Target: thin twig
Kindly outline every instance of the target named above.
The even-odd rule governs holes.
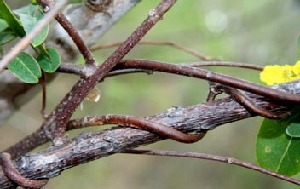
[[[121,75],[135,73],[147,73],[145,74],[149,75],[153,74],[153,71],[151,70],[142,69],[138,69],[132,68],[133,69],[129,69],[117,70],[109,72],[105,77],[105,78],[118,76]]]
[[[43,28],[45,26],[49,23],[52,19],[60,10],[68,1],[66,0],[62,0],[58,2],[52,10],[47,13],[44,17],[33,29],[30,33],[26,34],[26,37],[25,37],[18,42],[13,48],[13,50],[9,51],[8,54],[5,55],[0,63],[0,71],[1,73],[4,69],[15,56],[20,52],[25,49],[36,36]]]
[[[73,74],[83,77],[88,77],[92,71],[92,74],[96,69],[96,67],[87,66],[81,65],[77,65],[69,63],[62,63],[58,69],[57,68],[57,72]],[[154,73],[152,72],[154,71],[142,69],[137,69],[132,68],[128,69],[125,69],[112,71],[106,74],[105,78],[109,77],[113,77],[126,74],[137,73],[145,73],[149,75]]]
[[[252,170],[260,172],[260,173],[268,175],[297,185],[300,185],[300,180],[285,176],[269,170],[260,167],[250,163],[235,158],[222,156],[215,155],[202,153],[190,152],[181,152],[171,151],[151,150],[130,150],[123,152],[126,153],[133,154],[146,155],[159,156],[180,157],[184,157],[202,159],[220,162],[231,164],[232,164]]]
[[[212,58],[199,53],[193,50],[187,48],[183,46],[173,42],[169,42],[155,41],[141,41],[137,44],[140,45],[166,45],[174,48],[184,52],[188,54],[190,54],[200,59],[201,60],[209,61],[212,60],[216,60]],[[120,42],[116,42],[112,43],[109,43],[100,45],[96,45],[91,48],[92,51],[94,51],[109,48],[115,47],[120,45],[122,43]]]
[[[189,66],[198,67],[217,66],[233,67],[237,67],[251,69],[259,71],[262,71],[264,67],[262,66],[255,65],[251,64],[241,63],[236,62],[218,61],[202,61],[204,62],[194,63],[190,63],[182,64],[180,65],[185,65]]]
[[[85,60],[85,63],[90,65],[95,63],[95,60],[91,52],[79,34],[77,30],[73,26],[67,19],[64,14],[60,13],[58,13],[55,17],[55,18],[59,23],[71,37],[73,41],[76,45],[78,49],[83,56]]]

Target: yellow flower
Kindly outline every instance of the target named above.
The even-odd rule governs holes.
[[[294,66],[287,65],[283,66],[276,65],[272,66],[265,66],[263,70],[260,74],[260,79],[268,85],[272,85],[280,83],[283,83],[297,79],[300,74],[294,74],[297,73],[295,72],[300,73],[300,62],[299,60],[299,65],[294,67]]]

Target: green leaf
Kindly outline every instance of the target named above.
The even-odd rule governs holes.
[[[10,62],[8,66],[7,66],[10,71],[21,80],[27,83],[36,83],[38,82],[38,78],[41,77],[41,71],[39,66],[37,63],[37,62],[31,55],[24,52],[21,52],[15,59]]]
[[[287,118],[280,120],[276,120],[264,119],[257,138],[256,150],[257,160],[260,166],[267,169],[272,170],[281,174],[288,175],[288,176],[295,175],[300,172],[300,142],[299,138],[290,137],[286,135],[286,130],[288,126],[292,123],[296,123],[300,122],[300,116],[299,111],[294,113]]]
[[[2,19],[0,19],[0,32],[1,32],[8,28],[9,27],[6,21]]]
[[[16,17],[3,0],[0,0],[0,18],[6,21],[9,26],[17,35],[21,37],[25,36],[25,31],[19,19],[17,18]]]
[[[46,48],[44,43],[41,44],[35,48],[38,50],[39,54],[43,54],[49,57],[50,57],[50,56]]]
[[[34,27],[38,24],[43,17],[43,13],[39,6],[31,4],[21,8],[14,11],[18,16],[19,14],[20,19],[27,34],[31,32]],[[42,30],[33,40],[31,44],[35,47],[43,43],[47,36],[49,31],[49,25],[46,25]]]
[[[59,66],[61,62],[61,59],[59,54],[56,49],[50,48],[48,50],[47,48],[48,55],[42,54],[39,55],[37,59],[40,66],[43,70],[43,71],[51,73],[55,72],[56,70]]]
[[[288,136],[295,137],[299,138],[300,136],[300,123],[292,123],[290,124],[289,124],[286,130],[286,133]]]
[[[2,46],[2,45],[11,41],[16,37],[14,32],[10,31],[3,31],[5,32],[1,32],[0,35],[0,46]]]

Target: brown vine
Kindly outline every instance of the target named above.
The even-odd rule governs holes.
[[[175,65],[157,61],[145,60],[122,60],[138,43],[157,22],[162,19],[163,15],[175,4],[176,0],[163,0],[155,9],[151,10],[149,15],[137,29],[106,59],[100,66],[96,67],[93,55],[72,25],[59,10],[61,5],[56,7],[51,0],[39,0],[48,14],[54,17],[67,32],[84,58],[86,65],[81,67],[72,65],[64,64],[60,67],[60,71],[77,74],[81,76],[79,80],[45,120],[38,130],[15,145],[7,149],[2,155],[3,172],[0,173],[0,188],[12,188],[17,184],[24,187],[41,188],[46,182],[37,179],[49,179],[64,170],[89,161],[116,153],[125,152],[154,155],[196,157],[197,153],[193,155],[163,152],[127,151],[138,146],[152,143],[164,139],[171,139],[182,142],[189,143],[202,139],[207,131],[213,129],[222,124],[257,115],[274,118],[279,118],[288,115],[284,112],[289,112],[293,106],[300,103],[300,98],[298,94],[293,94],[289,91],[285,91],[269,88],[228,76],[204,70],[199,68],[205,66],[233,66],[261,70],[261,67],[244,64],[235,64],[218,61],[211,61],[203,64]],[[151,73],[156,71],[164,72],[202,79],[219,84],[230,97],[219,100],[210,99],[207,103],[185,108],[178,107],[169,110],[159,115],[144,118],[116,115],[107,115],[92,117],[87,117],[69,121],[75,110],[93,88],[106,77],[117,76],[121,74],[140,72]],[[69,141],[64,135],[67,130],[113,123],[123,126],[95,133],[84,133]],[[235,159],[201,156],[207,159],[217,159],[224,162],[237,164],[299,185],[300,181],[269,171],[260,169],[256,166],[247,164]],[[33,155],[23,156],[28,152],[49,140],[50,138],[55,146]],[[155,43],[151,44],[163,44],[172,46],[194,55],[203,60],[212,60],[210,58],[186,49],[174,43]],[[58,156],[41,165],[35,165],[35,161],[50,157],[53,153]],[[1,61],[0,69],[6,66],[8,61],[13,57],[13,53]],[[17,52],[23,49],[31,38],[34,32],[24,42],[20,42]],[[16,168],[24,161],[27,163],[20,171]],[[192,116],[196,117],[200,123],[193,122]],[[231,112],[225,107],[235,107]],[[195,135],[189,134],[193,132],[199,133]],[[85,148],[90,148],[87,154]],[[211,113],[211,117],[204,113]],[[228,114],[224,120],[224,113]],[[51,163],[56,166],[49,167]],[[32,181],[26,178],[34,178]],[[47,16],[48,22],[51,17]],[[202,124],[206,121],[210,123]],[[15,161],[11,160],[11,156]]]

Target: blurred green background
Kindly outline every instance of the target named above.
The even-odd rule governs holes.
[[[275,64],[293,64],[298,59],[299,55],[296,42],[300,29],[299,19],[300,15],[300,2],[295,0],[263,0],[257,1],[217,0],[180,0],[174,7],[149,33],[144,39],[174,42],[209,56],[229,61],[244,62],[260,65]],[[272,188],[291,189],[297,187],[290,184],[256,172],[231,165],[202,160],[161,157],[152,157],[118,154],[88,163],[63,172],[61,176],[52,179],[46,189],[62,189],[66,188],[79,189],[83,188],[94,189],[102,188],[109,189],[148,189],[153,188],[176,189],[182,188],[187,189],[200,188],[204,189],[227,188]],[[86,115],[97,115],[107,113],[113,113],[143,116],[153,115],[173,106],[187,106],[204,102],[207,92],[208,84],[204,81],[167,74],[156,73],[152,75],[135,74],[106,79],[104,83],[98,85],[102,92],[100,101],[96,103],[85,101],[82,109],[76,112],[73,117],[80,117]],[[261,118],[252,118],[231,124],[226,124],[207,134],[205,138],[196,144],[186,145],[171,141],[163,141],[143,148],[201,152],[229,156],[255,163],[255,146],[256,136],[261,122]],[[42,119],[40,114],[41,102],[41,94],[39,94],[17,112],[0,130],[1,151],[11,145],[40,126]],[[137,27],[159,0],[144,0],[138,5],[103,36],[99,43],[122,41]],[[177,63],[197,61],[195,57],[165,46],[146,46],[142,45],[135,48],[126,58],[152,59]],[[76,76],[62,75],[48,86],[48,112],[52,110],[77,80]],[[220,68],[207,69],[259,83],[259,73],[252,71],[233,68]],[[96,52],[97,60],[101,63],[114,49],[109,49]],[[7,1],[16,7],[27,2]],[[76,136],[79,132],[70,132],[70,136]]]

